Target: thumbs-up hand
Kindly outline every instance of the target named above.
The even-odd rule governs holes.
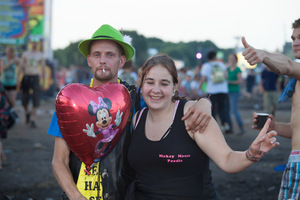
[[[246,40],[244,36],[241,38],[242,42],[242,43],[245,48],[245,49],[251,46],[246,42]]]
[[[264,51],[256,49],[249,45],[246,41],[245,37],[242,37],[241,39],[242,43],[245,48],[242,54],[250,65],[254,65],[258,63],[263,62],[264,55]]]

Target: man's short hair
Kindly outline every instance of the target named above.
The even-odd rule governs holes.
[[[295,20],[293,24],[292,23],[292,28],[295,29],[296,28],[300,28],[300,18],[296,20]]]
[[[215,58],[216,56],[216,52],[214,51],[209,51],[207,55],[208,60],[211,60]]]

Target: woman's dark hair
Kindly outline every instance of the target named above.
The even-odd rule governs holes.
[[[238,61],[238,59],[237,54],[233,53],[229,55],[235,56],[234,57],[237,63]]]

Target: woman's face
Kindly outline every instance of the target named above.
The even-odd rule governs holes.
[[[229,65],[234,66],[235,66],[237,62],[235,56],[234,55],[230,55],[228,60],[229,64]]]
[[[146,103],[150,109],[160,110],[168,107],[168,105],[172,102],[172,98],[175,89],[172,77],[168,70],[166,68],[159,64],[151,68],[149,72],[145,75],[144,80],[142,87],[142,91],[143,97]]]

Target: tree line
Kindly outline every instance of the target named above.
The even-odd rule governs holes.
[[[165,53],[172,57],[175,60],[181,60],[185,63],[185,67],[192,68],[203,63],[207,61],[206,54],[212,50],[217,51],[222,51],[225,61],[229,54],[234,52],[234,48],[228,49],[219,49],[211,40],[202,41],[180,42],[176,43],[170,42],[166,42],[158,38],[153,37],[147,38],[139,34],[135,31],[122,31],[123,35],[128,35],[132,37],[132,44],[135,49],[135,56],[134,60],[137,67],[140,67],[149,57],[148,49],[156,49],[160,53]],[[78,44],[82,41],[78,41],[69,44],[66,48],[54,50],[54,58],[58,63],[59,66],[63,66],[68,67],[71,65],[80,65],[84,67],[87,66],[86,59],[80,53],[77,48]],[[196,56],[197,51],[203,55],[201,59],[197,60]]]

